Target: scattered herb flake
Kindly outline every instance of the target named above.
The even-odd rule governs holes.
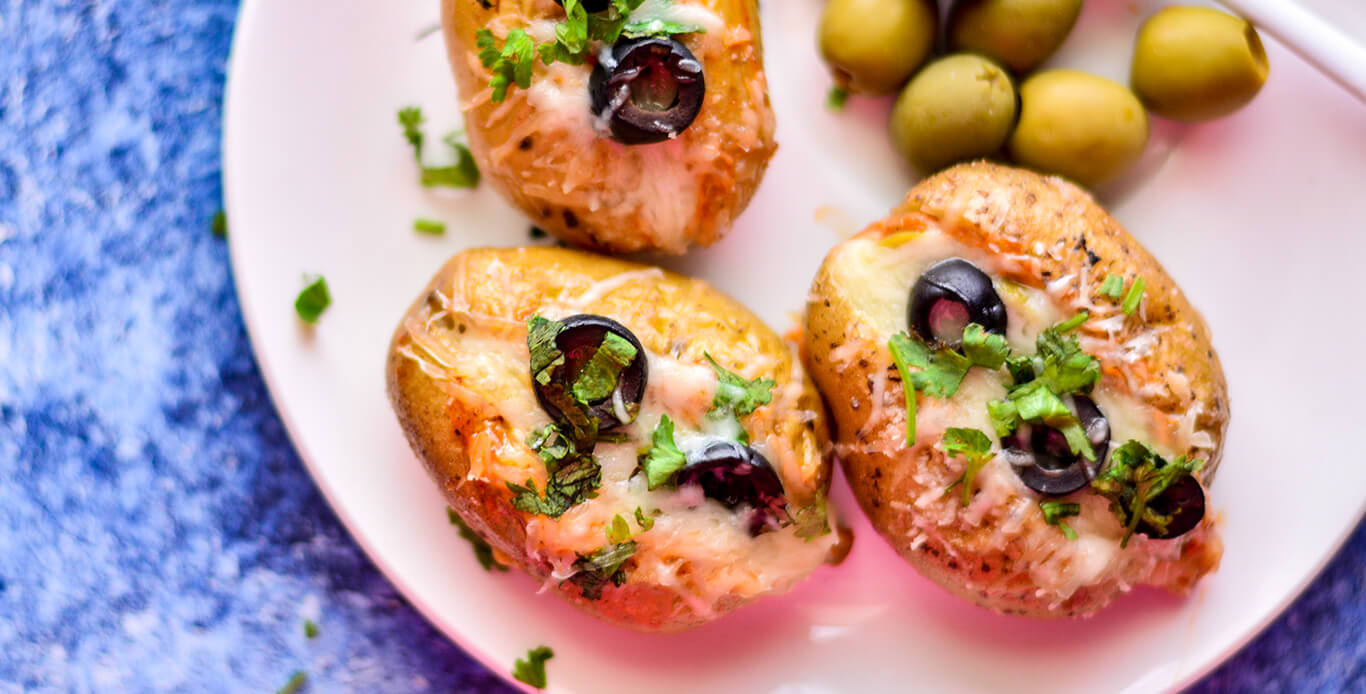
[[[1130,287],[1121,304],[1121,309],[1127,316],[1137,310],[1144,295],[1146,287],[1146,281],[1141,277],[1136,277]]]
[[[963,473],[945,489],[945,494],[950,493],[955,486],[961,485],[961,501],[963,506],[968,505],[972,494],[976,476],[983,466],[995,456],[991,451],[991,440],[978,429],[951,427],[946,429],[940,443],[941,448],[951,457],[963,459],[966,463]]]
[[[640,466],[646,473],[649,490],[654,490],[669,483],[686,462],[686,457],[677,446],[674,439],[674,424],[667,414],[662,416],[652,435],[652,445],[639,462]]]
[[[281,688],[277,690],[277,694],[296,694],[302,690],[307,683],[307,674],[301,670],[296,670],[291,675],[285,684]]]
[[[554,657],[553,651],[545,646],[539,646],[528,651],[526,657],[515,661],[512,676],[517,680],[538,689],[545,689],[547,682],[545,667],[546,661]]]
[[[456,153],[456,163],[448,166],[430,167],[424,164],[425,135],[422,129],[425,119],[420,107],[410,106],[398,110],[398,122],[402,128],[404,137],[413,149],[415,159],[420,169],[420,184],[425,187],[443,186],[457,188],[471,188],[477,186],[480,176],[477,164],[467,146],[457,141],[454,133],[443,140]]]
[[[228,232],[226,211],[222,210],[218,210],[213,216],[211,222],[211,231],[214,236],[221,238],[225,238]]]
[[[838,86],[832,86],[827,95],[826,104],[827,108],[837,111],[842,110],[845,106],[850,95],[847,90]]]
[[[445,233],[446,229],[446,225],[443,221],[423,218],[419,218],[414,221],[413,227],[415,231],[426,234],[433,235],[441,235]]]
[[[319,628],[317,624],[311,620],[305,619],[303,626],[304,634],[307,639],[315,639],[319,634]]]
[[[1124,283],[1122,277],[1116,274],[1109,274],[1099,288],[1099,293],[1112,299],[1119,300],[1123,294]]]
[[[1077,539],[1077,533],[1062,519],[1080,514],[1081,510],[1080,504],[1062,502],[1054,500],[1040,501],[1040,507],[1046,522],[1059,527],[1067,539],[1072,540]]]
[[[450,524],[457,527],[460,537],[469,542],[477,560],[484,570],[489,571],[507,572],[508,568],[496,560],[491,546],[467,526],[453,508],[447,507],[447,513]]]
[[[607,536],[610,541],[615,544],[623,543],[631,539],[632,535],[628,521],[620,514],[615,514],[607,530]]]
[[[609,583],[619,586],[625,583],[627,578],[624,564],[636,553],[637,545],[633,540],[622,543],[610,544],[601,548],[586,556],[580,556],[573,566],[577,573],[565,580],[578,586],[586,599],[597,600],[601,598],[603,590]]]
[[[648,531],[654,527],[655,522],[654,518],[643,513],[641,508],[637,507],[634,512],[635,519],[642,532]]]
[[[301,320],[309,324],[316,324],[320,316],[331,305],[331,298],[328,286],[323,276],[316,276],[310,280],[306,277],[307,286],[296,296],[295,307],[296,313]]]

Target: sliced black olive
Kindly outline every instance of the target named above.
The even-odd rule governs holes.
[[[615,334],[631,343],[638,350],[635,359],[622,370],[615,391],[604,399],[589,403],[589,415],[600,419],[599,430],[607,430],[626,422],[618,416],[618,410],[630,405],[639,405],[643,397],[648,375],[647,358],[643,346],[631,331],[616,321],[599,315],[579,314],[560,320],[565,327],[556,337],[556,346],[565,356],[565,364],[552,372],[552,379],[567,388],[574,382],[582,369],[598,350],[608,332]],[[543,386],[533,379],[533,385],[542,408],[555,420],[562,419],[562,413],[542,392]]]
[[[1007,327],[1007,317],[1005,307],[988,276],[970,262],[959,258],[952,258],[937,263],[926,270],[912,287],[908,312],[908,322],[911,328],[921,339],[930,344],[940,344],[955,349],[960,348],[964,328],[970,323],[980,324],[988,332],[1004,335]]]
[[[701,64],[685,46],[671,37],[647,37],[636,39],[621,39],[609,49],[604,49],[591,75],[589,85],[593,111],[602,127],[607,128],[614,140],[629,145],[655,143],[677,136],[690,126],[701,109],[705,92],[705,81]]]
[[[609,6],[609,0],[581,0],[580,5],[589,13],[596,13],[605,11]],[[563,6],[563,0],[555,0],[556,4]]]
[[[677,482],[680,488],[689,485],[699,485],[704,495],[732,509],[743,506],[749,509],[747,526],[752,537],[777,528],[785,514],[786,498],[781,481],[769,462],[760,454],[751,448],[735,442],[718,440],[705,446],[690,456],[684,468],[678,473]]]
[[[1086,433],[1096,457],[1094,462],[1073,453],[1063,434],[1056,429],[1043,425],[1022,424],[1012,435],[1002,440],[1003,456],[1010,463],[1026,486],[1041,494],[1052,496],[1066,495],[1081,489],[1091,482],[1107,454],[1110,441],[1110,427],[1104,415],[1089,397],[1073,395],[1071,406]]]
[[[1205,495],[1199,482],[1193,476],[1184,476],[1167,488],[1161,495],[1149,502],[1148,508],[1160,515],[1171,517],[1164,531],[1151,525],[1145,520],[1139,522],[1136,531],[1155,539],[1169,539],[1182,535],[1196,527],[1204,516],[1205,510]]]

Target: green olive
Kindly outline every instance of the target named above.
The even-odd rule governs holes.
[[[1064,176],[1091,187],[1116,175],[1139,158],[1145,147],[1149,132],[1146,112],[1134,94],[1118,83],[1079,71],[1058,69],[1038,72],[1020,86],[1020,118],[1008,144],[1009,153],[1016,162],[1040,171]]]
[[[895,93],[926,59],[934,45],[937,28],[937,4],[932,0],[830,0],[824,8],[819,27],[819,46],[822,55],[831,68],[838,86],[856,93],[876,95]]]
[[[1246,104],[1259,92],[1268,75],[1267,58],[1258,34],[1251,24],[1241,18],[1209,8],[1174,6],[1159,10],[1145,22],[1137,35],[1131,73],[1131,85],[1144,104],[1157,115],[1181,121],[1203,121],[1228,115]]]
[[[970,54],[955,54],[936,60],[917,73],[898,98],[891,114],[890,127],[892,138],[903,155],[922,172],[929,173],[953,163],[993,155],[1003,146],[1014,124],[1017,111],[1016,93],[1010,77],[1003,68],[986,58]]]
[[[1082,7],[1082,0],[957,0],[950,11],[947,34],[949,49],[976,52],[993,58],[1019,75],[1028,72],[1052,55],[1062,43],[1076,22]]]

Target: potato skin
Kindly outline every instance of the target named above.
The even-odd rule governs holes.
[[[500,442],[535,460],[536,456],[510,427],[500,427],[496,394],[473,391],[462,384],[459,397],[436,375],[405,354],[415,343],[409,323],[439,290],[468,306],[461,316],[435,327],[450,336],[463,333],[468,317],[485,315],[525,341],[526,323],[549,298],[580,292],[594,283],[627,272],[647,270],[646,266],[564,249],[539,247],[512,249],[476,249],[459,253],[446,263],[416,301],[394,335],[386,363],[387,395],[409,442],[454,511],[505,560],[521,568],[569,602],[600,619],[641,632],[676,632],[698,626],[747,602],[732,593],[716,602],[710,615],[698,611],[673,588],[630,580],[620,587],[608,586],[599,600],[586,599],[574,584],[552,580],[550,563],[532,556],[529,550],[527,524],[531,516],[514,508],[505,480],[471,475],[471,457],[467,440],[472,431],[500,430]],[[662,272],[658,281],[609,292],[585,307],[587,311],[609,315],[628,326],[648,351],[702,362],[704,351],[728,368],[766,358],[763,375],[776,380],[775,394],[799,377],[797,407],[818,413],[813,421],[804,421],[799,410],[758,409],[745,424],[753,437],[776,436],[803,456],[799,480],[783,475],[791,505],[824,504],[830,479],[828,431],[822,401],[786,343],[744,307],[699,280]],[[531,389],[529,373],[521,387]]]
[[[507,31],[539,22],[543,27],[564,18],[563,10],[551,0],[442,0],[442,18],[448,54],[460,91],[470,146],[485,178],[542,228],[575,245],[610,252],[660,251],[682,254],[690,244],[709,245],[717,240],[749,203],[776,148],[774,115],[770,106],[762,58],[758,5],[755,0],[685,0],[685,4],[705,7],[725,21],[725,31],[678,36],[703,64],[706,86],[705,102],[694,123],[674,140],[647,145],[627,146],[594,134],[586,86],[592,66],[535,65],[531,86],[549,79],[570,85],[570,92],[583,95],[568,115],[551,113],[548,99],[530,97],[531,90],[511,88],[504,102],[493,104],[487,85],[491,74],[477,59],[476,32],[487,28],[501,38]]]
[[[1072,279],[1051,294],[1062,307],[1080,302],[1081,280],[1075,269],[1090,265],[1090,277],[1103,278],[1110,273],[1147,279],[1146,321],[1129,320],[1113,339],[1121,343],[1148,329],[1158,328],[1155,344],[1146,356],[1131,363],[1100,357],[1104,382],[1121,392],[1128,393],[1173,422],[1197,404],[1203,409],[1195,425],[1213,436],[1215,446],[1209,452],[1191,447],[1181,453],[1208,460],[1198,477],[1207,489],[1219,461],[1229,411],[1226,382],[1205,322],[1154,258],[1083,191],[1062,179],[983,162],[956,166],[921,182],[888,217],[873,224],[854,238],[880,239],[902,230],[922,229],[933,224],[962,244],[996,253],[1034,258],[1001,275],[1035,289],[1072,274]],[[829,404],[835,424],[837,451],[859,503],[884,538],[914,567],[952,593],[998,612],[1039,617],[1090,615],[1128,588],[1114,577],[1081,588],[1057,605],[1036,596],[1034,584],[1016,546],[1003,552],[985,549],[988,529],[952,523],[937,535],[913,542],[916,516],[896,501],[914,498],[926,490],[898,472],[898,466],[943,470],[947,465],[943,452],[934,447],[918,447],[909,463],[899,447],[869,445],[865,442],[898,440],[905,415],[868,426],[873,374],[888,372],[886,402],[902,403],[903,391],[888,351],[859,320],[858,298],[846,293],[831,271],[838,247],[830,254],[813,284],[806,320],[807,367]],[[1216,569],[1223,549],[1212,510],[1197,529],[1186,535],[1177,559],[1165,559],[1142,579],[1176,593],[1186,593],[1202,575]],[[837,369],[831,353],[845,344],[839,361],[855,368]]]

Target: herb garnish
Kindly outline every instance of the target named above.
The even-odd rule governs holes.
[[[398,113],[398,120],[403,130],[404,137],[413,148],[414,156],[420,170],[420,182],[423,187],[443,186],[457,188],[471,188],[476,186],[480,179],[480,172],[469,148],[456,140],[457,134],[453,133],[442,140],[455,151],[458,160],[453,165],[441,167],[430,167],[423,164],[423,157],[425,137],[421,127],[426,121],[419,107],[410,106],[401,109]]]
[[[1190,460],[1182,456],[1169,463],[1145,444],[1131,440],[1111,453],[1109,464],[1091,484],[1091,488],[1110,499],[1112,512],[1126,523],[1126,531],[1120,547],[1125,547],[1140,523],[1144,522],[1163,532],[1172,519],[1171,515],[1158,514],[1150,505],[1168,488],[1184,477],[1200,470],[1205,462],[1201,460]]]
[[[1077,540],[1077,533],[1062,519],[1080,514],[1081,508],[1079,504],[1051,500],[1040,501],[1040,508],[1047,523],[1058,526],[1068,540]]]
[[[1066,439],[1072,452],[1094,462],[1095,453],[1083,427],[1061,397],[1073,393],[1089,393],[1100,378],[1099,360],[1081,350],[1079,339],[1068,333],[1081,325],[1090,317],[1085,311],[1043,331],[1036,340],[1036,355],[1011,357],[1004,362],[1014,381],[1005,399],[988,402],[988,413],[998,436],[1004,438],[1014,432],[1022,422],[1047,425],[1060,431]]]
[[[838,86],[832,86],[827,95],[826,104],[827,108],[837,111],[842,109],[845,106],[850,94],[847,90]]]
[[[977,366],[998,370],[1009,358],[1009,348],[1004,337],[989,333],[979,324],[971,323],[964,330],[962,342],[963,354],[948,348],[932,349],[921,340],[904,332],[893,335],[888,345],[894,362],[901,376],[905,393],[907,413],[907,445],[913,445],[915,440],[916,391],[929,397],[943,399],[953,396],[972,367]],[[920,370],[915,372],[909,370],[913,366]]]
[[[309,284],[296,296],[295,307],[296,313],[301,320],[309,324],[316,324],[322,313],[330,306],[331,298],[328,286],[322,275],[304,279]]]
[[[963,473],[945,489],[946,496],[956,486],[961,485],[961,500],[963,506],[968,506],[973,489],[976,475],[986,463],[995,456],[991,451],[991,441],[985,434],[977,429],[951,427],[946,429],[940,444],[944,451],[951,457],[964,459],[966,463]]]
[[[513,677],[519,681],[538,689],[545,689],[547,682],[545,667],[545,662],[554,657],[553,651],[545,646],[540,646],[529,651],[524,659],[518,659],[514,662]]]
[[[291,675],[283,687],[277,690],[277,694],[298,694],[307,683],[307,674],[301,670],[296,670]]]
[[[1146,281],[1141,277],[1136,277],[1130,287],[1122,302],[1121,309],[1125,315],[1133,314],[1137,310],[1145,292],[1146,286]]]
[[[659,18],[629,23],[624,25],[621,31],[621,35],[630,38],[640,38],[654,36],[664,36],[694,33],[705,33],[704,29],[700,26],[667,21]]]
[[[446,224],[440,220],[436,220],[423,218],[419,218],[414,221],[413,227],[415,231],[426,234],[433,235],[441,235],[445,233],[446,229]]]
[[[226,212],[220,209],[213,216],[211,222],[211,232],[216,237],[225,238],[228,232]]]
[[[615,514],[607,530],[607,536],[610,542],[617,544],[624,543],[636,536],[653,528],[655,522],[654,518],[645,515],[641,508],[637,507],[633,513],[640,530],[631,533],[628,519],[620,514]]]
[[[495,558],[491,546],[469,528],[452,508],[447,507],[448,520],[451,525],[457,527],[460,537],[470,543],[477,560],[484,570],[504,572],[508,571],[508,567],[498,562]]]
[[[597,600],[601,598],[603,590],[608,583],[618,586],[623,585],[627,579],[624,563],[636,553],[637,544],[634,540],[625,542],[610,544],[601,548],[586,556],[582,556],[572,565],[578,572],[566,580],[580,587],[584,599]]]
[[[533,480],[528,479],[524,485],[507,482],[507,486],[513,493],[512,505],[520,511],[557,518],[573,506],[595,497],[601,482],[601,468],[589,451],[584,451],[555,424],[549,424],[533,432],[526,443],[544,460],[547,473],[547,482],[544,497],[539,493]],[[596,418],[594,421],[592,444],[596,444]]]
[[[745,379],[721,366],[708,354],[703,355],[718,377],[718,384],[708,416],[718,421],[733,421],[738,432],[737,437],[738,443],[749,444],[748,433],[739,422],[739,417],[750,414],[759,407],[770,403],[776,382],[769,378]]]
[[[1115,274],[1109,274],[1102,283],[1099,288],[1099,293],[1112,299],[1119,300],[1123,294],[1124,283],[1122,276]]]
[[[606,332],[598,349],[576,376],[572,389],[573,398],[581,404],[587,404],[600,401],[610,396],[617,388],[621,373],[636,358],[638,351],[632,343],[616,333]]]
[[[674,441],[674,424],[667,414],[662,416],[652,435],[652,445],[639,462],[647,477],[649,490],[654,490],[669,483],[679,470],[685,466],[686,458]]]
[[[488,84],[492,89],[492,102],[499,103],[505,99],[508,88],[514,84],[523,89],[529,88],[535,56],[535,44],[526,32],[521,28],[509,31],[500,50],[494,35],[487,29],[481,29],[476,32],[476,46],[480,49],[478,55],[483,66],[490,69],[493,74]],[[567,4],[578,0],[567,0]]]

